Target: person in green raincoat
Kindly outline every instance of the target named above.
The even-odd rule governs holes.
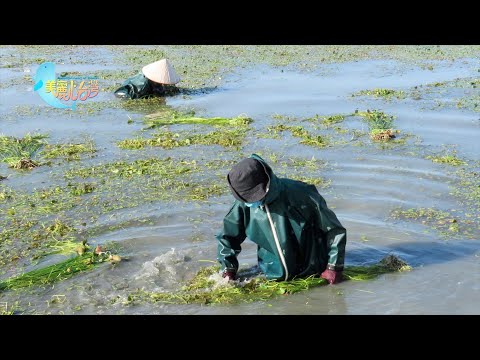
[[[178,92],[178,89],[173,86],[181,80],[170,63],[166,58],[142,67],[142,73],[136,75],[126,80],[114,93],[118,98],[136,99],[154,96],[164,96]]]
[[[235,280],[239,265],[237,257],[241,250],[241,244],[247,237],[258,245],[257,252],[258,264],[267,279],[284,280],[318,274],[332,285],[341,281],[344,264],[347,236],[346,231],[333,211],[328,208],[325,199],[320,195],[315,186],[299,181],[276,177],[269,165],[258,155],[254,154],[235,165],[226,177],[231,191],[236,200],[223,221],[223,228],[216,237],[218,242],[217,259],[222,267],[222,275],[230,280]]]

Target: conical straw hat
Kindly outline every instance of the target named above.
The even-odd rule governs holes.
[[[176,73],[173,67],[167,59],[163,59],[145,66],[142,69],[143,74],[149,79],[155,82],[163,84],[174,84],[178,83],[181,79]]]

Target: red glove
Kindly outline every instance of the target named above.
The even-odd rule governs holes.
[[[227,280],[234,280],[236,279],[236,275],[235,272],[229,271],[225,271],[222,273],[222,277],[225,278],[227,278]]]
[[[342,279],[342,272],[340,271],[336,271],[327,269],[321,274],[321,278],[323,278],[327,280],[330,284],[335,284],[341,281]]]

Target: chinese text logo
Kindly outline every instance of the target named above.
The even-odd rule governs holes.
[[[40,65],[36,72],[34,89],[48,105],[58,108],[76,110],[76,100],[85,101],[98,95],[99,91],[98,79],[94,78],[79,78],[65,77],[57,79],[55,73],[55,65],[51,62],[45,62]],[[71,105],[66,104],[71,101]]]

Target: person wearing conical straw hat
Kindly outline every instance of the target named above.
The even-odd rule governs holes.
[[[182,80],[177,74],[168,59],[163,59],[147,65],[142,68],[142,73],[128,79],[115,92],[115,96],[122,98],[137,99],[152,96],[163,96],[179,92],[175,85]]]

